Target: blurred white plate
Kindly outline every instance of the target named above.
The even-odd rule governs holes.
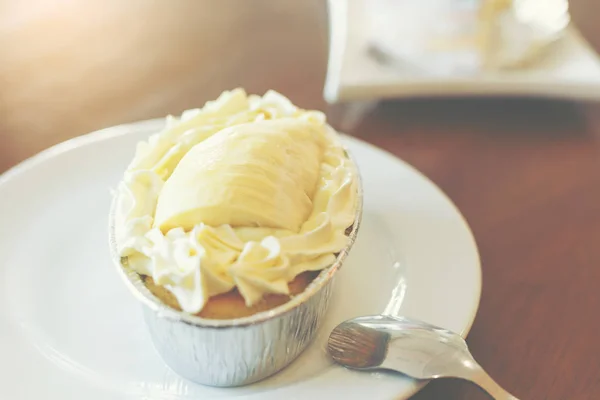
[[[403,314],[423,319],[466,335],[476,314],[481,289],[479,260],[476,246],[466,222],[448,198],[430,181],[407,164],[366,143],[347,137],[346,143],[357,159],[364,177],[365,195],[363,226],[351,255],[341,271],[328,318],[317,339],[299,359],[281,373],[255,385],[230,389],[205,387],[188,382],[170,371],[155,352],[146,331],[139,306],[120,280],[110,262],[107,240],[107,217],[110,201],[109,188],[115,186],[132,155],[137,142],[163,126],[163,121],[153,120],[104,130],[60,144],[19,165],[0,177],[0,206],[2,221],[0,228],[0,356],[0,398],[60,400],[73,399],[197,399],[226,398],[252,399],[311,398],[315,399],[354,398],[378,400],[406,398],[420,388],[421,384],[396,375],[354,372],[331,364],[325,354],[324,347],[329,331],[342,320],[359,315],[380,313]]]
[[[369,37],[367,17],[364,8],[369,6],[369,0],[329,0],[329,20],[330,40],[328,68],[323,97],[330,103],[360,100],[375,100],[389,98],[436,96],[524,96],[547,97],[581,100],[600,100],[600,58],[572,24],[567,28],[564,38],[554,45],[551,52],[533,65],[524,69],[466,76],[433,76],[415,73],[407,69],[403,70],[397,65],[379,61],[369,53]]]

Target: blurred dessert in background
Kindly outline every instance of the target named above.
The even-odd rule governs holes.
[[[370,44],[391,56],[426,73],[439,74],[471,74],[501,69],[522,67],[534,62],[557,40],[562,36],[569,22],[568,2],[564,0],[482,0],[463,1],[457,0],[434,0],[423,2],[407,0],[375,0],[364,3],[363,9],[367,17]]]

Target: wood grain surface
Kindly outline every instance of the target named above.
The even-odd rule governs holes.
[[[349,106],[328,107],[322,99],[327,49],[326,5],[323,1],[243,0],[200,1],[106,0],[72,1],[0,0],[0,171],[53,144],[107,126],[174,113],[203,104],[224,90],[238,86],[259,94],[273,87],[303,107],[324,109],[335,126],[398,155],[420,169],[448,193],[470,222],[479,246],[483,265],[483,290],[480,309],[468,341],[475,356],[491,375],[522,399],[600,399],[600,110],[598,105],[522,99],[454,99],[385,102],[359,119]],[[428,385],[415,399],[486,399],[485,395],[465,382],[441,381]],[[600,1],[579,0],[572,3],[575,20],[595,47],[600,49]]]

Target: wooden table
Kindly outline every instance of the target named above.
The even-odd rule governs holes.
[[[334,125],[390,151],[418,167],[451,196],[471,224],[480,249],[483,266],[483,291],[480,309],[468,340],[474,354],[490,373],[522,399],[600,399],[600,112],[596,105],[530,100],[436,100],[386,102],[358,121],[349,121],[348,112],[340,107],[327,107],[321,96],[326,65],[327,37],[325,5],[322,1],[153,1],[149,0],[27,1],[0,2],[0,172],[49,145],[102,127],[179,112],[213,98],[225,89],[240,86],[259,94],[272,87],[288,95],[300,106],[327,110]],[[432,382],[415,399],[485,399],[484,395],[466,383],[453,381]],[[575,18],[593,44],[600,48],[600,26],[596,23],[600,5],[594,0],[580,0],[573,3]]]

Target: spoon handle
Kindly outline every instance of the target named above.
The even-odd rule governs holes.
[[[477,367],[469,377],[471,381],[479,386],[489,394],[493,399],[498,400],[518,400],[518,399],[505,390],[497,383],[479,366]]]

